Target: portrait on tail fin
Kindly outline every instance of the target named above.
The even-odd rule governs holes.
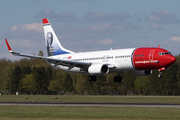
[[[45,40],[47,51],[48,56],[54,56],[64,54],[66,54],[75,53],[71,51],[64,48],[61,44],[50,23],[47,18],[45,18],[41,21],[43,21],[43,26],[44,30]]]
[[[48,56],[54,56],[54,51],[52,46],[53,40],[53,34],[50,32],[48,32],[46,36],[47,50]]]

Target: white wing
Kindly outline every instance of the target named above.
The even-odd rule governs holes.
[[[14,52],[11,48],[7,40],[8,39],[5,39],[9,52],[14,55],[19,56],[34,58],[43,59],[48,61],[46,62],[53,63],[55,68],[56,66],[60,65],[69,67],[69,69],[74,68],[72,67],[77,67],[81,68],[86,69],[92,64],[90,63],[78,62],[66,60],[58,59],[49,57],[45,57],[37,56],[26,54]]]

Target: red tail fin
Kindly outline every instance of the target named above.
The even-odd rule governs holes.
[[[49,22],[47,18],[43,18],[45,19],[42,19],[44,25],[45,24],[49,24]]]

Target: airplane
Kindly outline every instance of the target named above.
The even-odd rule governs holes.
[[[20,53],[14,52],[10,46],[7,40],[8,39],[5,39],[9,52],[14,55],[19,56],[34,58],[37,58],[46,60],[48,64],[49,64],[56,68],[69,72],[81,74],[81,73],[90,74],[87,79],[90,81],[94,81],[94,83],[97,79],[96,75],[104,75],[110,73],[117,73],[117,76],[114,76],[113,81],[116,82],[122,82],[122,77],[118,74],[121,72],[128,71],[132,71],[132,73],[136,76],[146,76],[152,74],[152,70],[157,69],[159,72],[158,77],[162,78],[162,74],[161,71],[165,70],[176,61],[176,58],[168,51],[159,47],[148,47],[134,48],[110,50],[98,51],[83,52],[75,53],[63,47],[57,37],[48,19],[44,18],[42,20],[45,38],[46,47],[48,55],[48,57],[38,56]]]

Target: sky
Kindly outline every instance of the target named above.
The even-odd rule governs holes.
[[[43,18],[48,18],[63,47],[75,52],[80,52],[101,50],[116,49],[130,48],[145,47],[158,47],[159,44],[163,48],[169,50],[174,55],[180,54],[180,6],[180,0],[12,0],[0,0],[0,17],[1,15],[0,24],[0,59],[4,58],[12,60],[17,60],[23,58],[21,57],[13,56],[9,53],[4,40],[6,38],[9,42],[13,50],[14,51],[29,54],[37,55],[41,49],[46,57],[47,53],[45,46],[45,42],[42,21]]]

